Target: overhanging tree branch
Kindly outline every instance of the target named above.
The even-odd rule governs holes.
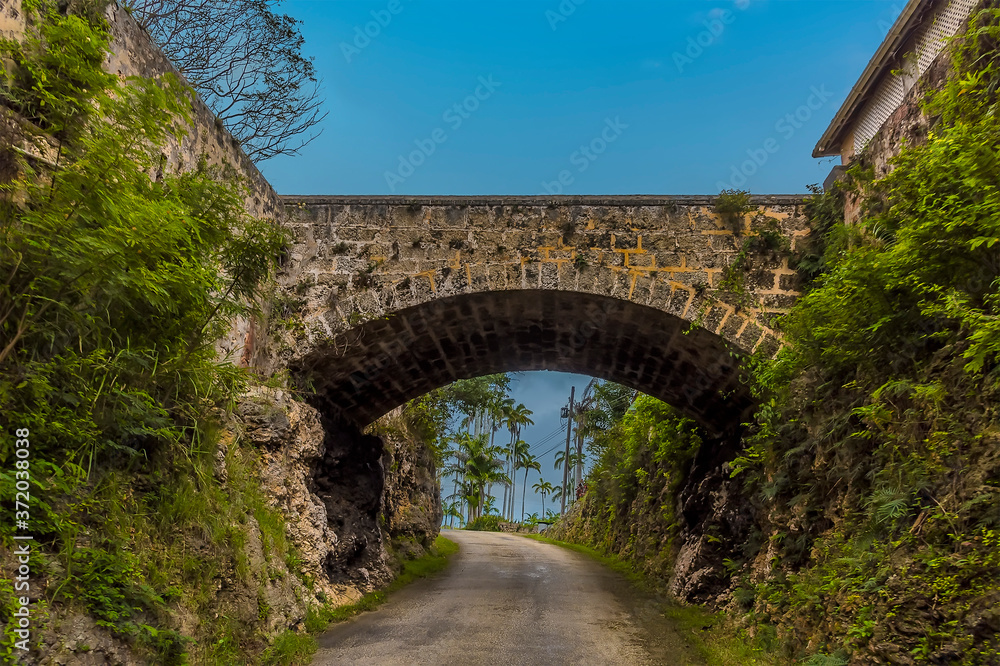
[[[274,12],[281,0],[131,0],[129,6],[134,16],[218,116],[252,159],[262,161],[278,155],[294,154],[320,134],[314,129],[325,118],[312,60],[301,55],[303,40],[296,18]]]

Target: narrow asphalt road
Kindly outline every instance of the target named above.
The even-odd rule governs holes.
[[[467,665],[588,664],[598,665],[701,664],[685,641],[657,613],[655,604],[634,591],[623,577],[577,552],[510,534],[445,530],[441,533],[461,546],[447,570],[432,578],[419,581],[396,593],[381,608],[334,627],[319,638],[320,647],[313,662],[316,666],[363,664],[375,666],[401,664]]]

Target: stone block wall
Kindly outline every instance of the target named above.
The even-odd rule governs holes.
[[[713,197],[287,197],[287,219],[297,238],[279,280],[282,288],[269,364],[292,368],[337,409],[362,426],[406,400],[454,380],[502,371],[551,369],[592,374],[624,383],[683,407],[705,424],[737,421],[748,404],[739,389],[733,355],[758,351],[773,354],[781,344],[772,320],[787,311],[798,297],[798,279],[787,252],[746,252],[747,240],[757,233],[752,214],[731,220],[715,212]],[[759,197],[755,202],[759,214],[772,220],[793,251],[809,232],[802,197]],[[735,293],[723,279],[734,272],[741,274],[745,293]]]

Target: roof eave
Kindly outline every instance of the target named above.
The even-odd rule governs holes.
[[[927,10],[937,0],[910,0],[890,29],[880,46],[873,56],[815,147],[812,154],[814,158],[840,155],[843,135],[861,106],[887,69],[891,60],[902,46]]]

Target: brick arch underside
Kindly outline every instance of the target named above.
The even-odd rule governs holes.
[[[754,403],[738,377],[739,352],[717,335],[670,313],[623,300],[581,292],[526,290],[475,293],[433,300],[365,323],[317,347],[289,367],[300,382],[315,391],[315,404],[328,415],[362,428],[402,403],[457,380],[501,372],[550,370],[591,375],[632,387],[677,407],[715,436],[733,432],[745,421]]]

